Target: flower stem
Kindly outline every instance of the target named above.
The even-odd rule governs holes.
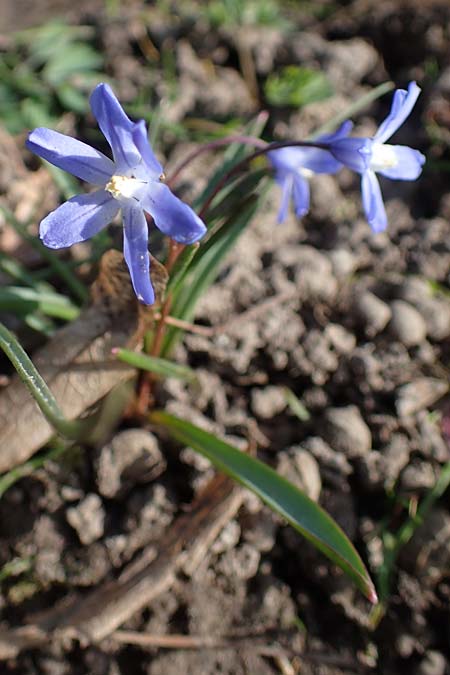
[[[249,136],[241,135],[234,136],[227,136],[207,143],[192,151],[174,171],[167,180],[166,184],[171,187],[183,170],[193,161],[202,154],[233,143],[240,143],[244,145],[261,148],[265,148],[268,144],[261,139]]]
[[[206,213],[214,198],[227,182],[231,178],[240,172],[251,161],[258,157],[266,154],[271,151],[286,147],[311,147],[326,150],[328,149],[327,144],[314,142],[315,141],[286,141],[288,142],[265,143],[264,146],[247,156],[235,165],[225,174],[221,178],[204,204],[199,214],[200,218],[204,219]]]

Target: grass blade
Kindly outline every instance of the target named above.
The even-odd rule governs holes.
[[[71,421],[66,419],[61,411],[53,394],[16,338],[4,325],[0,322],[0,346],[13,365],[18,375],[30,392],[44,415],[57,432],[69,439],[80,440],[88,435],[95,423],[96,415],[81,420]]]
[[[197,378],[195,372],[189,367],[177,364],[165,359],[131,351],[126,349],[121,348],[113,350],[114,355],[121,361],[141,370],[149,371],[163,377],[173,377],[188,382],[195,382]]]
[[[173,437],[181,443],[188,445],[207,458],[220,470],[224,472],[257,495],[272,509],[284,517],[291,525],[349,575],[360,589],[372,602],[376,602],[377,598],[373,584],[357,552],[342,530],[324,510],[301,491],[262,462],[242,452],[211,434],[183,420],[161,411],[156,411],[150,414],[150,421],[166,428]]]

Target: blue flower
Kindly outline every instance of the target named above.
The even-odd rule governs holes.
[[[411,112],[421,91],[415,82],[411,82],[406,90],[400,89],[395,91],[390,112],[379,128],[373,138],[352,138],[338,139],[330,145],[330,151],[336,159],[362,175],[361,185],[363,204],[366,216],[370,225],[375,232],[383,231],[387,226],[387,217],[376,172],[390,179],[403,180],[416,180],[420,174],[425,160],[424,155],[418,151],[407,146],[386,144],[385,142],[394,134],[407,118]]]
[[[282,189],[282,197],[277,219],[279,224],[286,220],[289,203],[292,198],[296,215],[301,218],[308,212],[310,203],[309,179],[315,174],[333,174],[342,168],[342,163],[334,158],[328,151],[320,148],[304,146],[291,146],[274,150],[267,153],[268,158],[275,170],[275,179]],[[319,143],[330,143],[348,135],[352,127],[352,122],[346,121],[334,134],[322,135],[314,140]]]
[[[92,93],[90,100],[92,111],[111,148],[114,161],[95,149],[77,140],[46,128],[38,128],[31,132],[26,143],[28,148],[39,156],[60,168],[98,187],[97,191],[73,197],[47,216],[40,224],[40,237],[46,246],[57,249],[67,247],[90,238],[108,225],[122,208],[124,228],[124,257],[129,269],[133,286],[139,300],[147,304],[152,304],[155,298],[149,275],[150,263],[148,248],[148,226],[144,211],[152,216],[157,227],[166,235],[183,244],[190,244],[201,238],[206,232],[205,225],[189,206],[180,200],[162,183],[163,171],[149,144],[144,120],[134,123],[128,118],[108,84],[99,84]]]

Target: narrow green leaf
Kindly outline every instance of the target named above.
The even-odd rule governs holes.
[[[250,221],[257,209],[259,201],[255,196],[251,196],[241,207],[238,214],[233,216],[202,245],[192,260],[187,277],[176,295],[174,293],[174,300],[171,311],[172,316],[187,321],[191,320],[194,314],[196,304],[199,298],[214,281],[219,272],[222,261]],[[162,356],[167,356],[181,332],[180,329],[171,327],[167,332],[162,351]]]
[[[7,221],[17,232],[26,241],[34,248],[49,265],[56,274],[63,280],[72,292],[81,302],[85,302],[88,297],[88,291],[81,281],[75,275],[68,264],[59,259],[53,250],[49,249],[37,238],[28,233],[26,226],[15,218],[14,214],[8,209],[0,204],[0,210],[4,215]]]
[[[192,245],[187,246],[179,257],[171,273],[167,288],[166,293],[175,293],[184,279],[192,261],[200,245],[198,242]]]
[[[294,65],[289,65],[282,68],[280,72],[273,73],[267,78],[264,89],[268,102],[275,106],[292,106],[296,107],[323,100],[331,96],[333,92],[331,85],[326,76],[319,70],[314,70],[300,66]]]
[[[67,442],[61,442],[55,446],[55,447],[44,453],[30,460],[0,476],[0,498],[4,495],[7,490],[18,481],[34,472],[37,469],[45,465],[46,462],[59,458],[68,448]]]
[[[150,421],[166,428],[176,440],[189,446],[209,459],[214,465],[260,497],[269,507],[280,514],[297,530],[350,576],[360,589],[372,602],[376,602],[377,598],[373,584],[357,552],[342,530],[324,510],[301,491],[262,462],[242,452],[211,434],[185,421],[161,411],[156,411],[150,414]]]
[[[315,138],[320,135],[332,132],[342,123],[358,113],[365,108],[371,103],[394,88],[394,84],[390,81],[381,84],[362,96],[341,112],[332,117],[332,119],[327,122],[314,132],[313,137]]]
[[[141,353],[137,353],[126,349],[119,348],[112,351],[120,361],[121,361],[139,369],[152,372],[163,377],[172,377],[189,382],[193,382],[197,379],[194,371],[188,367],[174,363],[168,360]]]
[[[194,202],[193,206],[195,209],[200,208],[203,203],[205,203],[220,181],[228,172],[235,165],[251,152],[248,146],[236,142],[231,144],[226,150],[223,155],[221,164],[211,177],[203,192]],[[260,114],[244,128],[243,133],[249,136],[259,137],[263,130],[267,121],[267,114]],[[229,190],[226,187],[226,192]]]
[[[10,286],[0,290],[0,309],[5,310],[16,310],[23,313],[28,311],[39,310],[45,315],[70,321],[78,317],[80,311],[78,307],[72,304],[67,297],[54,292],[43,291],[32,288]]]
[[[28,389],[49,422],[61,435],[71,439],[80,440],[86,437],[95,424],[97,414],[81,420],[70,421],[65,418],[53,394],[16,338],[4,325],[0,322],[0,346],[13,365],[19,377]]]
[[[296,417],[302,421],[308,421],[311,417],[309,412],[302,402],[298,398],[288,387],[284,387],[284,396],[290,410]]]

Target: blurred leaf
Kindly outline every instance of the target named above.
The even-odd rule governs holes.
[[[220,270],[220,266],[226,256],[257,210],[259,202],[258,198],[254,195],[241,204],[241,208],[237,214],[231,216],[208,240],[196,253],[182,281],[180,280],[177,293],[174,293],[173,303],[171,311],[172,316],[188,321],[192,319],[197,301],[216,278]],[[167,356],[181,332],[178,328],[170,327],[167,331],[162,351],[162,356]]]
[[[298,107],[328,98],[333,94],[333,90],[325,75],[321,72],[294,65],[290,65],[281,69],[281,73],[273,73],[267,79],[264,86],[265,95],[269,103],[275,106],[289,106]]]
[[[394,84],[390,81],[383,83],[362,96],[341,112],[332,117],[329,121],[316,130],[313,136],[315,138],[320,135],[332,132],[342,123],[358,113],[369,105],[369,104],[394,88]]]
[[[0,204],[0,210],[9,224],[14,228],[19,235],[31,245],[34,249],[38,251],[42,258],[46,260],[56,275],[60,277],[78,300],[82,302],[86,301],[88,297],[88,292],[84,285],[75,275],[68,264],[59,259],[53,250],[49,249],[37,238],[28,233],[25,225],[18,220],[11,211]]]
[[[396,565],[397,559],[402,549],[410,540],[418,527],[422,525],[434,503],[441,497],[450,485],[450,461],[443,466],[435,484],[421,501],[419,506],[407,519],[397,532],[393,532],[386,527],[381,535],[383,547],[382,551],[383,559],[377,571],[377,585],[380,597],[380,605],[373,610],[370,618],[372,627],[376,627],[385,613],[390,593],[392,580]]]
[[[121,362],[122,361],[141,370],[149,371],[163,377],[172,377],[189,382],[193,382],[197,379],[194,371],[190,368],[186,366],[180,365],[168,360],[140,353],[125,349],[119,348],[113,352]]]
[[[60,441],[54,448],[42,454],[35,458],[30,460],[19,466],[0,476],[0,499],[9,488],[19,480],[29,475],[39,468],[43,466],[49,461],[59,458],[60,455],[67,451],[68,447],[67,442]]]
[[[50,102],[47,97],[43,100],[36,100],[32,98],[24,98],[20,103],[20,109],[26,127],[30,129],[41,126],[48,127],[56,126],[57,118],[49,114],[49,108]]]
[[[40,310],[43,314],[68,321],[76,319],[80,311],[78,307],[72,304],[68,298],[55,292],[44,291],[31,288],[8,286],[10,287],[0,288],[0,310],[7,311],[18,311],[22,313],[28,313],[34,310]]]
[[[341,529],[324,510],[301,491],[262,462],[248,455],[211,434],[185,421],[161,411],[156,411],[150,414],[150,421],[166,428],[177,441],[190,447],[209,459],[215,466],[261,498],[270,508],[280,514],[298,531],[351,577],[361,591],[373,602],[376,596],[373,584],[358,554],[352,544]]]
[[[102,56],[93,49],[90,45],[81,43],[74,43],[66,46],[63,50],[48,61],[42,72],[43,78],[48,81],[54,88],[63,83],[71,76],[84,71],[91,71],[100,67],[103,62]]]
[[[200,208],[206,201],[226,174],[247,155],[253,151],[249,147],[240,143],[232,143],[222,155],[222,160],[219,166],[209,179],[208,184],[200,196],[195,200],[193,205],[195,209]],[[243,130],[244,135],[259,137],[262,133],[267,121],[267,114],[265,113],[259,115],[246,126]],[[229,187],[225,186],[218,196],[219,199],[221,194],[225,194],[229,192]]]
[[[284,396],[290,410],[299,420],[304,421],[308,421],[311,417],[309,412],[302,402],[298,398],[288,387],[284,387]]]
[[[80,114],[84,113],[89,109],[88,98],[85,92],[80,91],[68,83],[63,83],[58,86],[57,91],[57,95],[62,106],[68,110],[71,110]]]
[[[86,437],[95,425],[98,415],[94,414],[80,420],[70,421],[65,418],[52,392],[12,332],[0,322],[0,346],[13,365],[19,377],[28,389],[48,421],[57,432],[69,439],[80,440]]]

